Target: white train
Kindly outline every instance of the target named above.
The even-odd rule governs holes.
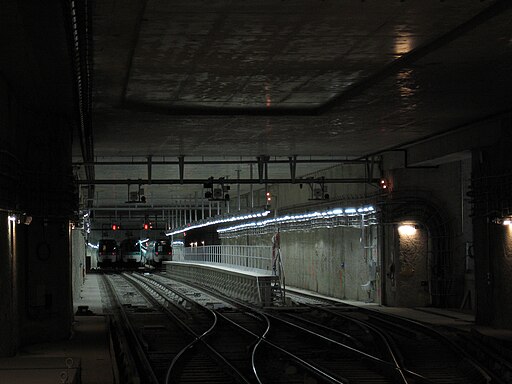
[[[158,240],[154,240],[148,241],[145,245],[146,249],[145,254],[146,263],[154,265],[161,265],[162,261],[168,261],[172,260],[172,249],[171,242],[167,239],[160,239]]]
[[[122,262],[126,265],[142,265],[142,257],[141,244],[138,239],[131,238],[127,238],[121,242],[120,246],[121,256]]]
[[[113,267],[117,265],[119,261],[119,247],[115,239],[101,239],[98,244],[97,257],[97,267]]]

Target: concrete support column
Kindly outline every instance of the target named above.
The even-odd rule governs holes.
[[[72,313],[71,262],[68,221],[63,219],[48,220],[43,218],[35,218],[30,226],[18,226],[17,247],[19,251],[19,297],[21,328],[21,344],[62,339],[68,337],[71,329]]]
[[[16,295],[14,287],[16,278],[14,258],[12,243],[15,238],[15,224],[8,220],[8,216],[6,212],[0,210],[0,309],[0,356],[12,356],[16,354],[17,348],[17,318]]]
[[[16,248],[18,271],[17,285],[19,309],[20,345],[61,339],[69,337],[73,317],[69,220],[76,208],[76,196],[73,191],[71,164],[71,128],[65,120],[56,115],[36,116],[25,114],[23,119],[19,124],[24,135],[24,144],[26,148],[23,159],[24,177],[20,191],[22,210],[34,218],[29,225],[20,224],[16,226]]]
[[[512,278],[512,226],[506,224],[512,217],[512,160],[510,156],[510,149],[512,145],[512,118],[504,118],[501,122],[501,137],[496,144],[486,147],[482,147],[473,151],[472,173],[470,195],[473,207],[472,211],[474,234],[474,242],[473,246],[475,269],[476,303],[476,320],[478,324],[504,328],[512,329],[512,286],[510,282]]]

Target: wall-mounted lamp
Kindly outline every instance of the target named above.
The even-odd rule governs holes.
[[[512,219],[510,218],[505,218],[504,220],[503,218],[502,224],[506,226],[511,226],[512,224]]]
[[[32,221],[32,216],[25,214],[27,213],[23,213],[21,214],[11,214],[8,216],[8,220],[17,224],[21,224],[30,225]]]
[[[403,224],[399,226],[398,229],[400,235],[410,236],[415,235],[417,230],[417,226],[416,225],[408,224]]]

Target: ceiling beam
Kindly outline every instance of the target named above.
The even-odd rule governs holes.
[[[353,160],[341,159],[298,159],[294,158],[294,163],[299,164],[313,164],[318,163],[341,164],[351,165],[356,164],[365,164],[370,162],[370,160],[362,159]],[[183,160],[183,164],[188,165],[217,165],[240,164],[257,164],[259,160],[255,159],[256,160]],[[73,162],[73,165],[81,166],[84,165],[106,166],[119,165],[147,165],[149,161],[91,161],[89,162]],[[180,160],[168,160],[158,161],[152,160],[151,165],[179,165],[181,164]],[[289,164],[291,160],[287,159],[279,160],[275,159],[271,159],[266,162],[272,164]]]
[[[176,185],[181,184],[194,185],[192,184],[200,185],[208,183],[221,184],[225,185],[234,184],[276,184],[315,183],[320,182],[316,179],[310,178],[280,179],[227,179],[223,178],[221,179],[152,179],[151,181],[147,179],[96,179],[92,181],[84,180],[78,180],[75,182],[79,185],[141,185],[145,184],[162,185]],[[378,183],[380,179],[374,178],[326,178],[321,181],[326,184],[344,184],[351,183],[355,184]]]

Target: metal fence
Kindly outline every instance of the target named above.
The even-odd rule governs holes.
[[[272,271],[272,246],[253,246],[231,245],[210,245],[212,246],[190,247],[183,248],[183,253],[179,251],[180,255],[172,260],[190,262],[198,262],[220,264],[237,268],[246,268]]]

